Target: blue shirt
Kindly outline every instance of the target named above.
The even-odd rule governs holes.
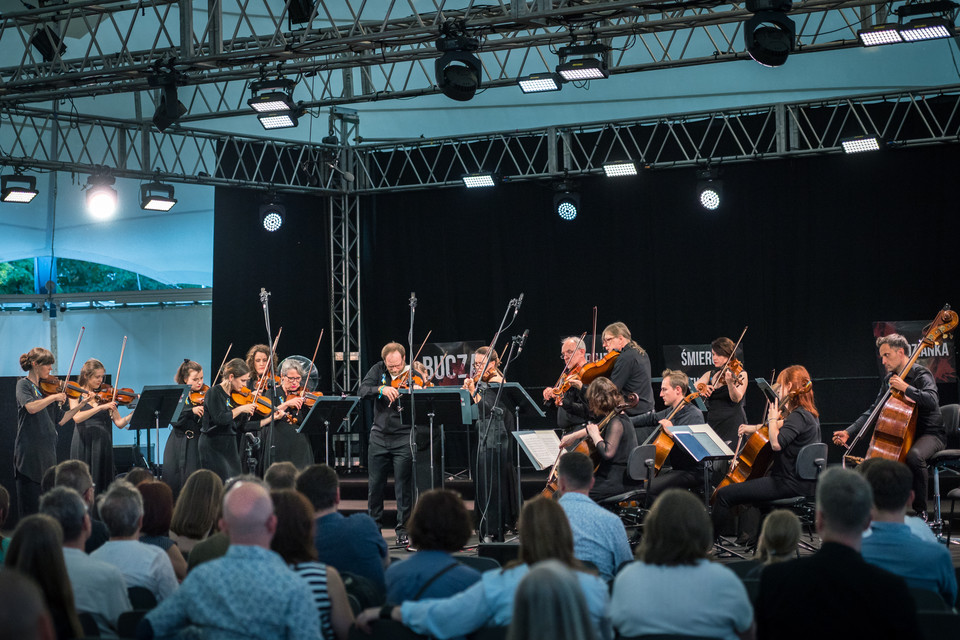
[[[430,584],[418,599],[441,598],[459,593],[479,580],[481,576],[480,572],[459,562],[447,552],[436,550],[422,550],[401,561],[394,561],[387,569],[385,575],[388,603],[397,604],[414,599],[425,583],[452,564],[453,568],[446,571]]]
[[[387,545],[374,520],[366,514],[357,513],[347,517],[337,511],[316,519],[315,545],[319,556],[319,561],[332,566],[341,572],[346,572],[369,579],[383,592],[385,588],[383,558],[387,558]]]
[[[525,563],[509,569],[488,571],[483,573],[480,580],[466,590],[448,598],[404,602],[401,606],[402,620],[405,625],[420,634],[431,635],[441,640],[465,635],[485,626],[508,626],[512,618],[515,591],[523,577],[530,571]],[[600,640],[610,640],[613,636],[608,614],[609,602],[609,591],[607,585],[598,576],[578,571],[576,575],[581,585],[594,627]]]
[[[589,496],[577,493],[567,492],[559,499],[559,503],[566,513],[573,533],[574,553],[579,560],[589,562],[596,566],[602,578],[608,582],[612,580],[618,567],[633,559],[625,528],[617,516],[596,504]]]
[[[907,524],[877,521],[871,524],[871,535],[862,539],[861,554],[866,561],[902,577],[911,588],[920,588],[939,593],[947,604],[952,606],[956,601],[958,587],[950,553],[942,546],[927,543],[914,535]]]
[[[314,600],[306,581],[289,569],[277,553],[257,546],[231,545],[225,556],[202,564],[190,572],[178,590],[146,615],[156,638],[172,637],[187,629],[196,629],[205,640],[229,640],[255,638],[320,640],[319,618]]]

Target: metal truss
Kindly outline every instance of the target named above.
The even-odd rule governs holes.
[[[72,309],[84,309],[107,310],[125,308],[172,307],[200,305],[209,306],[212,302],[212,288],[169,289],[144,291],[131,291],[41,294],[29,295],[0,295],[0,312],[21,311],[41,312],[45,309],[59,308],[63,310]]]

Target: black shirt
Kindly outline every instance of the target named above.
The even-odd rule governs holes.
[[[43,397],[42,391],[28,378],[23,377],[16,384],[16,398],[18,409],[18,425],[14,449],[14,460],[17,473],[37,483],[41,482],[44,472],[49,468],[57,464],[56,452],[57,438],[57,422],[63,417],[63,411],[54,402],[36,413],[31,414],[26,410],[25,405]]]
[[[205,395],[204,404],[204,414],[202,418],[202,432],[209,435],[236,435],[246,422],[249,416],[241,413],[235,420],[232,415],[232,410],[237,406],[221,385],[217,384],[211,387]]]
[[[788,415],[778,433],[778,443],[781,448],[779,452],[775,452],[771,475],[789,479],[799,482],[806,482],[801,480],[797,472],[796,463],[799,452],[802,447],[808,444],[820,442],[820,430],[818,418],[802,407],[798,407]]]
[[[359,393],[361,397],[373,398],[374,406],[374,416],[371,428],[371,439],[383,442],[390,441],[405,440],[409,439],[410,427],[409,421],[404,425],[401,409],[403,398],[399,398],[391,404],[388,398],[380,394],[379,389],[380,385],[389,385],[392,377],[388,371],[384,362],[380,361],[372,366],[364,377],[360,384]]]
[[[917,411],[917,426],[915,436],[931,435],[936,437],[945,443],[945,430],[939,404],[938,388],[932,373],[926,368],[920,365],[915,365],[903,379],[909,386],[903,394],[916,403]],[[884,378],[880,391],[874,403],[845,431],[852,435],[856,435],[863,426],[870,414],[884,398],[889,389],[889,381],[894,373],[888,373]]]
[[[699,468],[696,462],[686,451],[682,446],[674,445],[670,451],[668,458],[671,467],[678,470],[689,470]],[[690,404],[685,404],[670,421],[675,425],[705,424],[702,410]],[[652,411],[630,418],[634,427],[646,427],[659,425],[659,421],[668,417],[673,410],[669,407],[661,411],[657,412]]]
[[[628,343],[621,351],[614,363],[610,378],[624,397],[631,393],[637,393],[639,401],[636,407],[626,410],[627,415],[632,416],[641,414],[654,409],[654,399],[651,382],[651,364],[648,354]]]

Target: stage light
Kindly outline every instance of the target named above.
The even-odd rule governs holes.
[[[744,7],[754,15],[745,22],[744,29],[744,39],[748,55],[763,66],[776,67],[783,65],[795,47],[796,35],[796,24],[786,15],[792,8],[792,0],[747,0]]]
[[[480,172],[482,173],[464,174],[462,177],[462,181],[467,188],[488,187],[495,186],[495,180],[493,172]]]
[[[878,138],[874,136],[856,136],[858,137],[841,140],[842,147],[847,154],[871,151],[877,151],[880,147]]]
[[[5,175],[0,178],[0,198],[3,202],[18,203],[30,203],[39,193],[36,188],[36,178],[32,176],[24,176],[21,171],[17,170],[13,175]]]
[[[562,89],[563,80],[558,74],[552,73],[543,73],[539,74],[533,74],[519,78],[518,83],[523,93],[537,93],[554,91],[558,91]]]
[[[182,116],[187,113],[187,109],[185,105],[177,99],[177,89],[175,85],[171,85],[163,87],[159,103],[153,116],[152,121],[159,131],[164,131]]]
[[[569,185],[560,185],[557,189],[554,195],[554,208],[558,216],[565,221],[572,221],[578,216],[580,205],[580,197],[578,193],[569,190]]]
[[[472,52],[479,50],[479,39],[467,35],[464,21],[460,19],[446,21],[441,27],[441,36],[436,42],[436,49],[443,54],[435,61],[435,74],[437,85],[445,96],[458,101],[468,101],[472,99],[482,83],[482,66],[480,60]]]
[[[954,29],[953,24],[944,18],[936,17],[914,19],[906,25],[900,28],[900,34],[904,42],[913,42],[948,38],[952,37]]]
[[[280,229],[284,222],[286,211],[285,207],[277,196],[270,192],[264,199],[264,203],[260,205],[260,217],[261,223],[264,229],[269,232],[274,232]]]
[[[637,175],[638,171],[635,163],[631,161],[616,161],[612,162],[607,162],[603,164],[603,169],[606,177],[615,177]]]
[[[282,78],[271,80],[262,80],[251,84],[252,97],[247,101],[249,106],[260,113],[265,113],[297,110],[298,105],[293,99],[293,94],[296,84],[293,80]]]
[[[300,109],[292,111],[257,114],[257,117],[262,127],[267,130],[285,128],[289,128],[298,126],[299,117],[303,115],[304,111]]]
[[[857,31],[857,35],[862,45],[866,47],[899,43],[904,42],[899,30],[899,26],[895,24],[880,24],[863,29]]]
[[[918,2],[903,4],[894,11],[898,18],[898,22],[881,24],[856,31],[862,46],[871,46],[949,38],[955,34],[954,18],[959,5],[951,0],[934,0],[930,2]],[[915,18],[906,24],[903,23],[904,19],[929,14],[925,17]]]
[[[565,81],[578,81],[607,78],[608,74],[606,62],[606,55],[610,49],[605,45],[595,44],[579,45],[560,48],[558,54],[560,62],[555,70]],[[577,58],[569,59],[573,56]]]
[[[174,187],[170,185],[166,185],[159,182],[150,182],[140,186],[141,200],[141,208],[145,210],[164,211],[168,211],[178,202],[174,197]]]
[[[95,218],[102,220],[112,217],[116,210],[118,202],[117,192],[113,187],[115,179],[107,168],[101,168],[88,177],[86,199],[88,212]]]
[[[714,169],[697,170],[697,197],[700,204],[705,208],[712,211],[718,209],[721,203],[722,191],[722,181],[718,179],[718,171]]]
[[[53,61],[56,56],[62,57],[66,50],[63,40],[54,26],[42,24],[37,26],[30,37],[29,42],[40,54],[44,61],[49,62]]]

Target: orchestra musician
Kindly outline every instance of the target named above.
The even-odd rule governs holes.
[[[406,360],[406,350],[400,343],[390,342],[381,349],[381,360],[370,368],[360,383],[359,396],[374,400],[374,414],[368,446],[368,512],[381,529],[383,525],[383,496],[388,474],[392,465],[397,502],[397,517],[396,532],[398,545],[405,546],[409,541],[406,524],[412,510],[413,486],[413,455],[410,442],[411,428],[409,421],[404,422],[399,390],[391,384],[409,370]]]
[[[736,439],[739,426],[747,422],[743,405],[748,379],[745,370],[738,376],[734,376],[730,369],[724,367],[734,355],[735,343],[727,337],[720,337],[711,342],[711,349],[714,368],[706,373],[698,380],[698,384],[705,384],[706,388],[702,393],[707,406],[706,421],[722,440],[729,444]],[[718,376],[723,368],[722,380]]]
[[[692,404],[684,404],[684,399],[689,392],[689,377],[683,371],[666,369],[662,373],[661,388],[659,394],[666,406],[664,410],[657,412],[651,411],[631,418],[632,425],[639,429],[660,425],[669,437],[669,430],[675,425],[704,424],[704,417],[702,411]],[[653,480],[648,490],[649,502],[668,488],[698,489],[703,483],[703,467],[695,461],[683,447],[674,445],[664,463],[664,468]],[[671,420],[667,417],[676,410]],[[665,470],[669,464],[671,470]]]
[[[186,395],[182,409],[176,421],[171,424],[171,428],[164,451],[163,481],[171,487],[174,496],[178,495],[186,480],[193,472],[200,468],[199,441],[204,410],[203,400],[195,404],[191,398],[195,394],[201,394],[204,387],[204,375],[202,365],[189,359],[184,359],[174,377],[176,384],[190,385],[190,390]]]
[[[269,363],[271,350],[268,344],[256,344],[249,348],[245,360],[248,367],[251,373],[251,380],[247,387],[252,389],[256,387],[264,376],[270,376],[270,370]],[[275,371],[278,367],[278,359],[275,353],[273,365]],[[270,381],[266,381],[264,388],[269,388]]]
[[[879,402],[883,400],[888,389],[893,389],[902,393],[916,404],[917,419],[915,439],[906,456],[906,462],[913,474],[914,501],[912,507],[917,515],[926,520],[926,506],[928,467],[928,460],[945,447],[946,436],[939,404],[939,396],[936,382],[930,370],[918,364],[914,365],[903,378],[897,375],[910,358],[909,342],[900,334],[891,334],[878,338],[876,342],[883,367],[887,372],[876,401],[848,428],[833,433],[833,442],[838,445],[846,446],[851,437],[858,433]]]
[[[104,365],[98,360],[91,358],[84,363],[79,374],[77,382],[85,391],[89,392],[88,401],[81,398],[70,398],[70,406],[77,410],[74,416],[75,428],[70,450],[71,458],[84,461],[88,464],[97,492],[105,491],[116,476],[113,459],[112,427],[125,428],[129,423],[132,413],[122,418],[115,402],[97,398],[94,392],[100,390],[105,373]]]
[[[272,427],[267,423],[262,434],[264,458],[261,468],[265,470],[273,463],[287,461],[291,462],[300,470],[314,463],[313,451],[307,436],[298,432],[298,421],[304,419],[310,410],[303,406],[304,400],[300,393],[301,385],[305,385],[306,371],[301,363],[289,357],[280,364],[280,387],[277,391],[277,410],[285,413],[285,419],[275,421]]]
[[[758,503],[794,496],[812,496],[815,490],[815,481],[801,479],[796,468],[797,457],[803,446],[820,441],[819,417],[812,390],[800,393],[811,379],[806,369],[800,365],[793,365],[783,370],[777,377],[777,392],[783,404],[783,414],[772,403],[769,408],[766,422],[769,445],[773,452],[773,463],[769,475],[728,485],[717,490],[712,516],[714,524],[714,531],[718,533],[727,527],[733,506]],[[762,425],[744,425],[740,426],[739,433],[746,437],[758,431]],[[756,540],[759,531],[750,531],[751,539]]]
[[[616,410],[625,402],[617,387],[610,379],[601,376],[592,381],[585,392],[589,409],[594,418],[599,422],[609,414],[615,412],[608,421],[602,433],[596,422],[589,422],[586,427],[564,435],[560,442],[560,448],[570,447],[586,436],[591,442],[596,452],[595,463],[599,462],[594,475],[596,481],[588,496],[597,501],[622,493],[635,484],[627,475],[627,462],[629,454],[637,445],[636,432],[632,425],[628,416]]]
[[[482,346],[474,352],[473,376],[467,376],[463,384],[479,407],[479,418],[476,424],[478,439],[477,467],[474,472],[476,513],[480,518],[478,529],[481,541],[504,541],[506,531],[514,528],[519,514],[519,508],[510,432],[515,429],[515,418],[513,412],[497,401],[498,389],[493,386],[506,382],[499,368],[500,360],[496,351]]]
[[[639,415],[655,408],[651,382],[651,363],[648,355],[632,337],[629,328],[622,322],[616,322],[607,326],[602,332],[602,344],[606,351],[618,351],[619,355],[614,363],[612,371],[609,377],[624,398],[632,393],[637,394],[639,401],[636,406],[626,410],[627,416]]]
[[[559,399],[555,395],[555,387],[548,387],[543,390],[543,401],[548,404],[554,404],[557,408],[557,423],[558,427],[565,430],[576,425],[580,425],[589,417],[582,383],[577,374],[582,366],[586,363],[585,348],[583,340],[577,337],[566,337],[561,344],[561,356],[565,364],[565,381],[569,384],[569,388]]]

